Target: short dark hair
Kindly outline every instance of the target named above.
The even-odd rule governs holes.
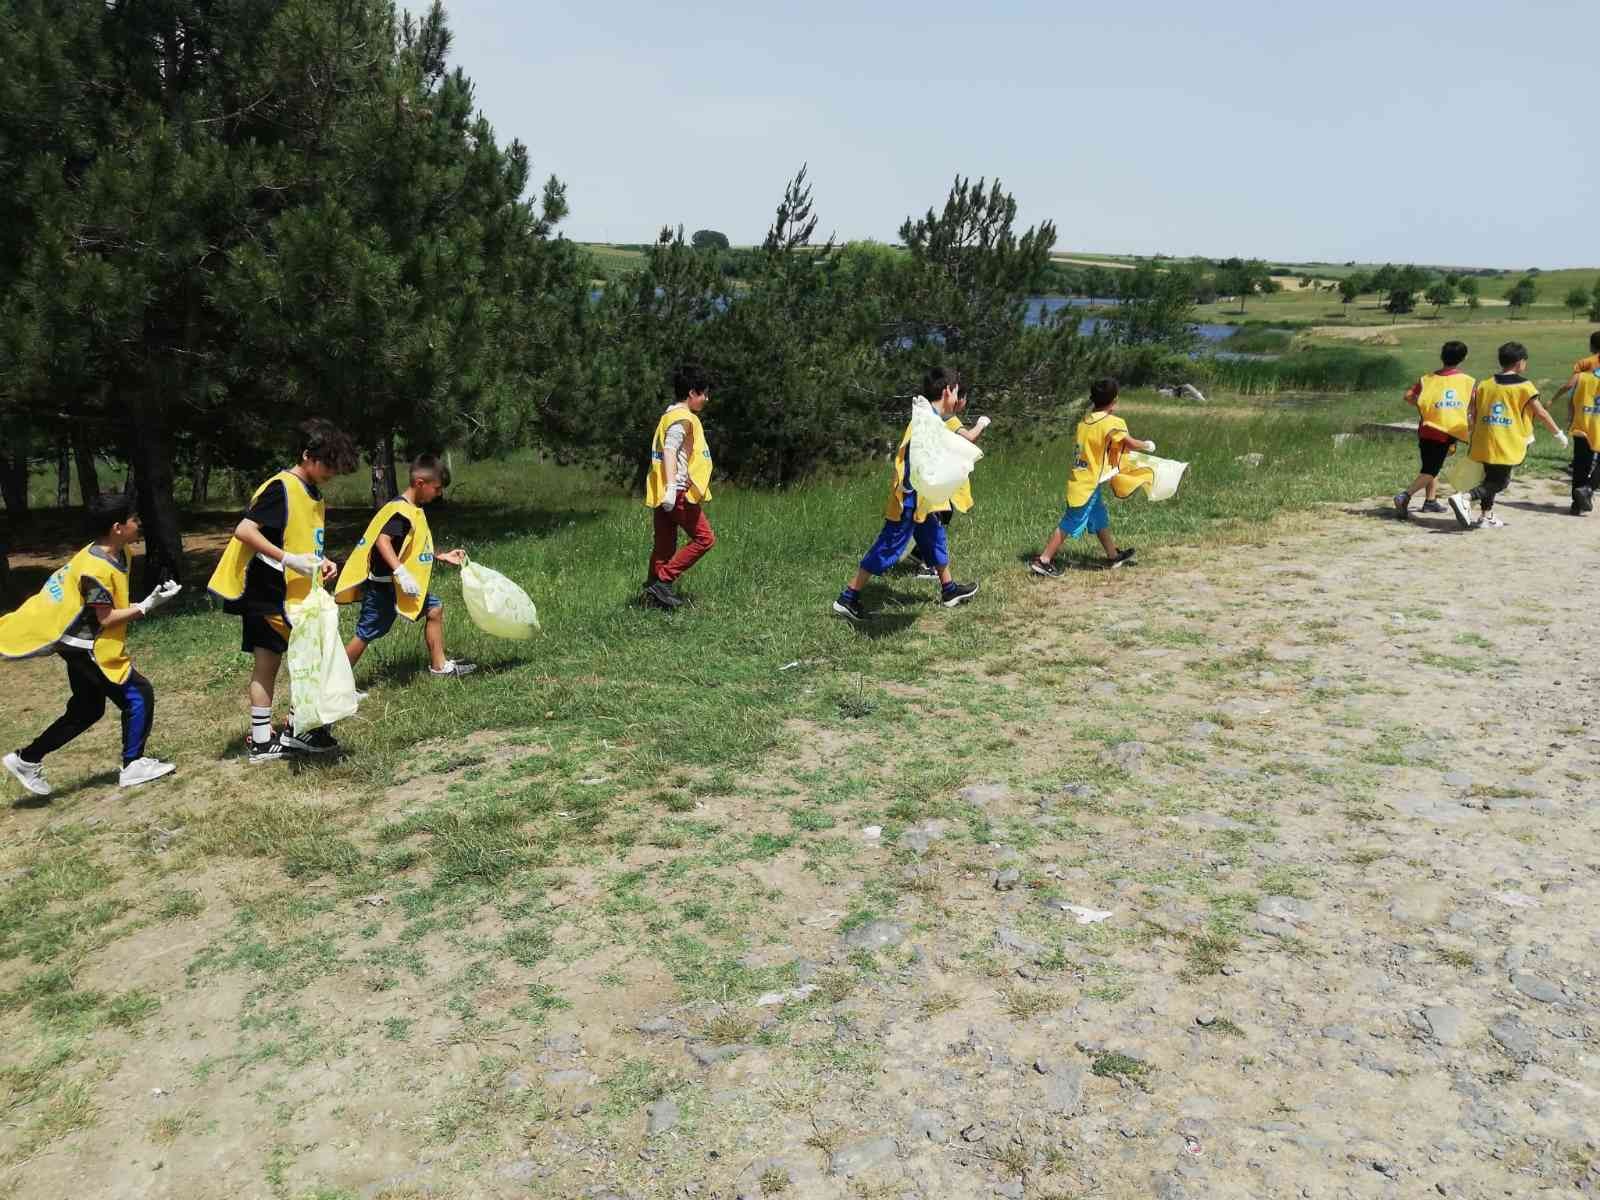
[[[1508,368],[1528,358],[1528,352],[1525,345],[1516,341],[1508,341],[1499,347],[1497,353],[1498,361],[1501,367]]]
[[[1456,367],[1468,357],[1469,350],[1466,344],[1458,340],[1446,341],[1442,347],[1440,353],[1441,362],[1447,367]]]
[[[956,368],[937,365],[928,369],[924,376],[921,395],[933,402],[937,402],[948,387],[954,389],[959,393],[961,385],[960,373]]]
[[[414,458],[409,469],[409,478],[414,481],[419,477],[433,479],[444,487],[448,487],[452,481],[449,469],[437,455],[424,453]]]
[[[1090,388],[1090,398],[1091,406],[1097,410],[1102,410],[1108,407],[1118,399],[1120,388],[1117,379],[1110,377],[1103,377],[1092,381]]]
[[[85,535],[93,537],[99,537],[109,532],[114,525],[124,523],[138,515],[135,498],[131,495],[123,492],[101,494],[86,505],[83,527]]]
[[[1591,351],[1600,353],[1600,329],[1591,333],[1589,340],[1589,346]]]
[[[296,462],[308,457],[339,473],[346,473],[355,470],[359,457],[352,439],[327,419],[313,418],[302,423],[298,430]]]
[[[675,399],[680,402],[686,400],[691,393],[707,393],[710,387],[710,379],[708,371],[699,363],[689,362],[678,366],[673,375],[672,384]]]

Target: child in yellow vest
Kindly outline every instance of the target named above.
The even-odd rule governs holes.
[[[290,631],[288,609],[338,573],[336,564],[325,556],[325,506],[320,489],[338,475],[354,470],[358,457],[351,439],[326,420],[312,419],[300,426],[295,466],[279,472],[258,487],[209,582],[208,590],[224,602],[224,611],[242,618],[241,650],[254,658],[248,694],[250,708],[249,763],[280,761],[286,752],[327,753],[338,745],[324,727],[298,737],[288,730],[278,734],[272,727],[273,697]]]
[[[945,525],[937,517],[951,505],[925,506],[911,485],[908,447],[912,428],[908,423],[894,460],[891,487],[884,511],[885,523],[875,542],[862,559],[854,577],[832,604],[832,611],[853,622],[861,622],[868,616],[860,602],[860,592],[871,578],[884,574],[899,562],[909,543],[914,543],[922,561],[933,566],[941,586],[940,605],[954,609],[977,593],[978,584],[955,582],[950,569]],[[959,409],[960,377],[954,368],[934,367],[925,375],[921,397],[929,397],[935,412],[948,423]],[[985,423],[961,433],[969,440],[976,441]]]
[[[1525,378],[1528,352],[1520,342],[1508,342],[1500,346],[1496,355],[1502,371],[1476,385],[1469,409],[1469,451],[1473,460],[1484,465],[1484,481],[1467,493],[1450,496],[1450,507],[1461,528],[1500,528],[1506,524],[1493,513],[1495,497],[1509,485],[1513,468],[1524,461],[1528,445],[1533,441],[1532,421],[1537,418],[1565,448],[1569,437],[1560,430],[1539,401],[1537,386]],[[1470,501],[1476,501],[1480,507],[1480,517],[1475,523],[1470,516]]]
[[[1066,487],[1067,509],[1057,529],[1052,533],[1040,555],[1029,562],[1031,572],[1053,579],[1061,573],[1052,560],[1066,539],[1093,532],[1099,540],[1110,568],[1118,568],[1133,560],[1137,551],[1130,547],[1119,550],[1109,528],[1109,516],[1103,495],[1104,483],[1111,483],[1113,494],[1125,499],[1154,478],[1149,468],[1122,469],[1121,459],[1125,449],[1153,452],[1156,443],[1132,437],[1123,418],[1113,415],[1120,389],[1116,379],[1104,378],[1094,381],[1090,389],[1090,410],[1078,424],[1075,442],[1075,462]]]
[[[106,496],[90,505],[89,524],[94,541],[48,578],[41,590],[15,611],[0,617],[0,655],[16,659],[55,652],[65,661],[71,695],[65,712],[29,745],[4,756],[3,765],[30,793],[43,797],[52,793],[41,766],[45,757],[88,730],[103,716],[108,699],[120,709],[123,751],[119,787],[137,786],[173,772],[175,765],[144,754],[153,721],[154,697],[151,683],[131,666],[125,644],[128,623],[146,616],[182,590],[175,581],[164,582],[138,603],[129,604],[130,546],[142,537],[141,523],[127,496]]]
[[[967,408],[969,397],[963,387],[951,415],[945,421],[946,428],[959,433],[970,441],[975,441],[990,424],[990,419],[987,415],[979,417],[970,431],[965,428],[959,414],[963,413]],[[936,513],[937,518],[946,530],[947,551],[949,536],[948,532],[954,512],[969,513],[975,504],[969,477],[951,498],[950,507]],[[918,548],[914,544],[908,555],[909,560],[916,569],[916,578],[921,579],[938,579],[937,568],[923,559]]]
[[[1407,517],[1411,498],[1420,491],[1426,495],[1420,511],[1441,514],[1446,510],[1436,500],[1437,478],[1456,441],[1465,441],[1467,434],[1467,412],[1475,380],[1457,369],[1468,355],[1468,346],[1452,339],[1441,348],[1441,369],[1423,376],[1405,394],[1405,401],[1418,409],[1419,473],[1408,487],[1394,496],[1394,504],[1402,517]]]
[[[398,614],[413,622],[424,616],[424,637],[433,677],[461,677],[477,669],[474,664],[445,657],[441,601],[428,590],[434,561],[460,567],[466,554],[461,548],[436,555],[424,507],[439,497],[450,482],[448,470],[434,455],[422,455],[411,463],[408,489],[377,512],[343,568],[335,588],[335,599],[342,604],[361,599],[362,605],[354,637],[346,644],[346,654],[353,668],[369,645],[389,632]]]
[[[653,437],[651,463],[646,482],[645,506],[653,511],[653,542],[644,589],[645,602],[669,610],[683,603],[674,590],[675,582],[715,545],[716,538],[702,506],[711,498],[712,455],[699,416],[709,398],[709,375],[699,366],[686,363],[675,372],[673,382],[675,400],[660,417]],[[679,549],[677,532],[682,529],[689,540]]]
[[[1600,483],[1600,357],[1595,357],[1586,369],[1574,373],[1562,390],[1571,391],[1569,431],[1572,438],[1571,515],[1582,516],[1593,510],[1593,491]]]
[[[1600,367],[1600,331],[1593,331],[1589,338],[1590,354],[1576,361],[1573,366],[1571,378],[1557,392],[1552,399],[1552,407],[1576,387],[1577,382],[1580,377]]]

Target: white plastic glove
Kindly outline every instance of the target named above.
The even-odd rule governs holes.
[[[405,566],[399,565],[394,568],[393,577],[402,592],[408,597],[415,597],[421,594],[421,589],[416,580]]]
[[[980,432],[986,428],[991,422],[991,418],[987,415],[981,415],[975,423],[975,429]]]
[[[171,579],[160,584],[145,598],[134,605],[142,614],[147,616],[150,612],[171,600],[182,590],[180,584]]]
[[[293,570],[300,574],[315,577],[319,571],[319,560],[317,556],[308,554],[286,553],[282,560],[282,564],[286,570]]]
[[[1144,452],[1154,454],[1156,447],[1154,440],[1147,440]]]
[[[1558,431],[1556,435],[1558,442],[1563,448],[1567,448],[1569,446],[1570,442],[1568,435],[1564,432]]]
[[[676,489],[672,489],[667,492],[661,502],[660,507],[663,512],[671,513],[675,510],[677,495]]]

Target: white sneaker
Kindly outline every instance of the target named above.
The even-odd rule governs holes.
[[[28,763],[14,752],[6,754],[2,761],[4,766],[22,785],[29,792],[38,796],[49,796],[52,790],[43,773],[42,763]]]
[[[1470,514],[1470,502],[1468,496],[1463,493],[1457,493],[1449,497],[1448,503],[1459,527],[1465,530],[1474,528],[1474,523]]]
[[[171,773],[175,770],[175,764],[147,756],[129,763],[122,768],[119,778],[119,787],[131,787],[143,784]]]
[[[467,662],[459,662],[455,660],[447,660],[444,669],[437,669],[430,668],[430,674],[436,677],[464,676],[473,672],[477,669],[477,665]]]
[[[1483,514],[1479,519],[1476,525],[1480,528],[1504,528],[1506,523],[1492,513]]]

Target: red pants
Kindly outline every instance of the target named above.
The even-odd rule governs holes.
[[[681,493],[672,512],[665,512],[658,506],[653,509],[654,541],[649,567],[649,578],[671,584],[715,545],[715,536],[701,506],[688,502]],[[679,549],[676,536],[681,527],[690,540]]]

